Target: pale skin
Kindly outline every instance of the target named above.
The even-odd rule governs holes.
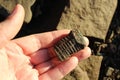
[[[25,37],[22,37],[17,39],[13,39],[20,29],[23,23],[25,12],[24,13],[24,8],[20,5],[18,4],[15,8],[11,15],[4,21],[0,23],[0,80],[58,80],[62,79],[62,78],[76,67],[79,61],[83,60],[89,57],[91,53],[91,51],[89,47],[87,47],[88,46],[88,42],[87,38],[85,38],[86,42],[86,47],[82,50],[77,53],[71,57],[67,60],[62,62],[59,61],[56,56],[52,56],[48,55],[50,54],[49,50],[59,39],[68,34],[69,34],[70,31],[68,30],[58,30],[50,32],[43,33],[30,35]]]

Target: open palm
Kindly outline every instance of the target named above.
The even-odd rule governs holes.
[[[23,22],[24,16],[24,10],[22,6],[21,5],[17,5],[12,14],[4,21],[0,23],[0,63],[0,80],[59,80],[62,78],[77,66],[78,62],[78,60],[81,60],[86,58],[90,56],[90,49],[87,47],[83,50],[80,51],[75,55],[68,60],[61,62],[58,60],[56,56],[50,56],[49,50],[54,44],[57,41],[61,38],[69,33],[69,30],[62,30],[49,32],[38,34],[31,35],[29,36],[23,37],[16,39],[12,39],[17,33],[19,30]],[[88,44],[89,43],[86,43],[86,47]]]

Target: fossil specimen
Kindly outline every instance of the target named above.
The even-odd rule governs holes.
[[[65,37],[59,40],[54,46],[54,51],[60,60],[63,61],[70,57],[72,55],[85,47],[85,42],[83,36],[79,31],[75,29],[76,30],[73,30]]]

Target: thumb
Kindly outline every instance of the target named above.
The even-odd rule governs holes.
[[[17,4],[11,15],[4,21],[0,23],[0,43],[2,43],[4,41],[12,39],[14,36],[15,38],[15,36],[19,31],[23,23],[25,12],[24,13],[24,8],[19,4]]]

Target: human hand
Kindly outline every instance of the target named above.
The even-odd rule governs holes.
[[[55,56],[51,57],[49,54],[49,48],[51,48],[54,44],[57,41],[61,38],[69,33],[69,30],[61,30],[44,33],[31,35],[30,36],[22,37],[17,39],[13,39],[13,37],[17,34],[21,27],[23,22],[24,16],[24,10],[22,6],[21,5],[17,5],[12,14],[4,21],[0,23],[0,80],[59,80],[62,78],[76,67],[78,63],[78,61],[80,61],[90,56],[91,51],[89,47],[87,47],[88,43],[88,41],[86,41],[86,47],[82,50],[77,53],[69,59],[63,62],[60,62]]]

